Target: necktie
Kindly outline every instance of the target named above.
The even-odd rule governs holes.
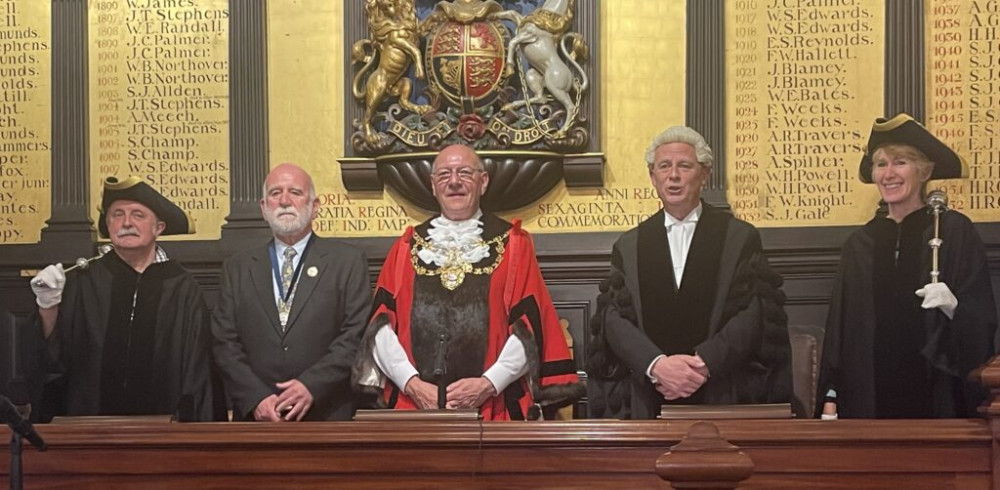
[[[292,295],[288,294],[291,287],[294,272],[293,259],[297,252],[293,247],[287,247],[284,251],[284,259],[281,270],[281,279],[282,281],[280,293],[284,296],[279,299],[279,318],[283,329],[286,327],[292,300]]]

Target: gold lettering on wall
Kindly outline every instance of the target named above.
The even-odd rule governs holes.
[[[930,188],[942,188],[948,193],[950,206],[961,211],[976,221],[1000,221],[1000,2],[993,0],[928,0],[925,4],[927,115],[927,127],[966,159],[969,179],[957,179],[930,183]]]
[[[883,99],[884,0],[726,0],[727,132],[727,197],[737,216],[761,226],[825,226],[863,223],[873,216],[878,196],[874,189],[859,182],[856,171],[874,118],[882,115]]]
[[[229,210],[229,117],[228,2],[224,0],[96,0],[89,3],[90,45],[90,121],[92,202],[100,203],[100,183],[108,176],[140,176],[195,218],[198,233],[178,238],[187,239],[219,239],[222,223]]]
[[[40,230],[50,215],[51,190],[50,185],[51,153],[51,19],[50,2],[31,0],[0,0],[0,244],[37,243],[40,239]]]

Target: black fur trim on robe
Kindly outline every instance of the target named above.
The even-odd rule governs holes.
[[[375,339],[378,332],[385,326],[391,327],[391,323],[387,314],[379,312],[369,323],[365,331],[358,350],[358,355],[352,366],[351,375],[351,386],[358,393],[376,396],[378,408],[386,408],[384,400],[379,396],[382,392],[382,386],[362,383],[372,372],[377,372],[379,377],[390,383],[392,382],[385,379],[384,375],[379,369],[374,359]]]
[[[545,415],[548,419],[550,413],[557,409],[571,404],[585,395],[586,390],[582,383],[558,384],[543,386],[539,384],[542,368],[539,353],[537,339],[521,320],[516,320],[512,326],[512,332],[523,344],[528,365],[527,383],[533,400],[535,404],[527,415],[527,420],[535,420]],[[520,397],[521,389],[519,383],[513,383],[505,391],[505,398],[512,419],[525,419],[523,413],[520,418],[515,418],[514,414],[520,414],[520,408],[516,402]],[[511,392],[512,387],[516,387],[515,392]]]
[[[479,377],[483,374],[489,334],[489,298],[490,276],[467,274],[461,286],[451,291],[442,286],[439,276],[415,276],[410,331],[411,349],[414,365],[423,381],[446,386],[459,379]],[[438,356],[441,335],[445,335],[444,354],[445,371],[441,380],[434,379],[435,362]]]
[[[787,298],[782,290],[783,278],[772,269],[763,255],[749,244],[741,253],[741,259],[723,309],[721,324],[725,324],[736,315],[747,308],[755,297],[760,301],[762,326],[755,357],[751,359],[747,369],[760,372],[760,376],[747,376],[741,391],[751,394],[760,394],[764,396],[745,399],[746,403],[783,403],[791,401],[795,413],[801,417],[808,417],[807,408],[801,405],[793,395],[790,342],[784,305]],[[749,384],[760,384],[756,388]]]
[[[631,391],[630,369],[612,351],[605,334],[605,322],[610,311],[615,310],[619,316],[638,328],[639,323],[632,296],[625,283],[625,277],[622,271],[621,256],[615,252],[612,256],[612,272],[599,286],[600,293],[597,299],[597,307],[590,323],[590,341],[587,346],[586,370],[590,379],[588,386],[588,413],[604,417],[611,416],[626,420],[631,418],[631,407],[630,403]]]
[[[598,285],[600,293],[597,299],[597,308],[590,322],[590,329],[591,341],[588,345],[586,364],[586,370],[589,375],[603,379],[624,379],[628,374],[628,368],[618,359],[614,356],[607,342],[604,332],[606,314],[609,309],[615,309],[621,317],[627,320],[634,325],[639,324],[631,294],[625,284],[625,275],[617,268],[613,267],[611,274]]]

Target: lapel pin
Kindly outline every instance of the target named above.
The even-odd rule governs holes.
[[[310,277],[316,277],[318,273],[318,269],[314,266],[310,266],[307,270],[307,275]]]

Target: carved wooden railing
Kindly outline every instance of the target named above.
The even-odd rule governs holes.
[[[1000,489],[1000,355],[992,359],[978,374],[983,384],[991,392],[991,402],[988,406],[981,408],[981,412],[987,418],[992,436],[992,479],[990,489]]]
[[[189,424],[141,421],[37,426],[50,448],[44,454],[26,446],[23,456],[25,488],[141,488],[145,489],[278,488],[669,488],[660,476],[675,470],[697,476],[685,463],[656,463],[673,446],[677,455],[685,445],[674,446],[688,434],[695,421],[595,421],[577,420],[530,423],[433,422],[247,423]],[[752,460],[753,473],[737,487],[743,489],[822,489],[829,488],[986,489],[992,486],[996,442],[989,421],[982,419],[906,421],[720,420],[712,422],[722,437]],[[728,458],[727,453],[702,451],[699,464],[703,475],[734,475],[738,466],[719,458],[719,471],[712,472],[716,455]],[[8,460],[0,456],[0,487],[7,485]],[[698,479],[690,479],[680,484],[697,489]],[[9,435],[0,428],[0,439]]]

